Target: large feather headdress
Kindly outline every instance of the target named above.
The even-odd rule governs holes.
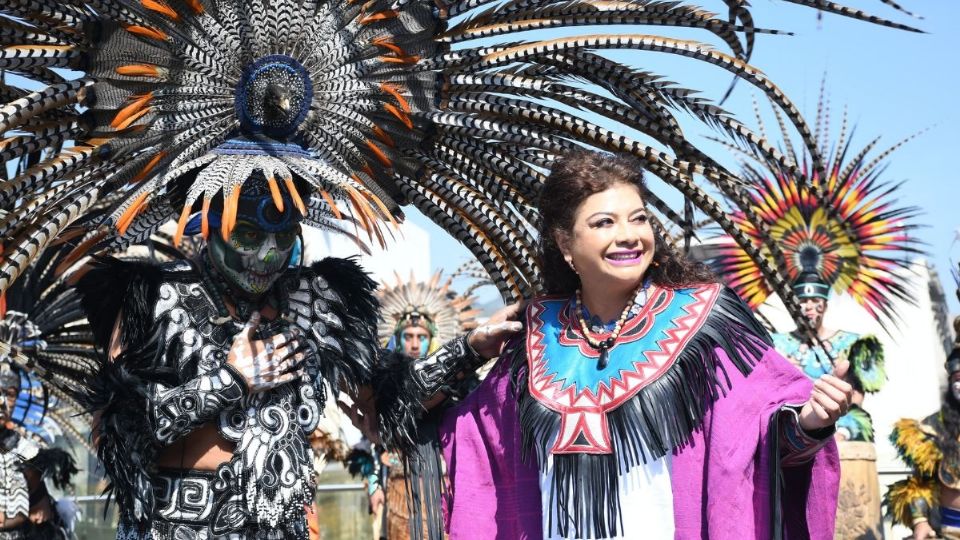
[[[442,281],[442,272],[436,271],[427,282],[417,281],[412,274],[406,281],[397,274],[394,285],[383,283],[378,293],[381,309],[381,318],[378,327],[378,334],[382,342],[389,345],[403,325],[414,317],[427,323],[432,331],[431,348],[469,331],[477,326],[476,318],[481,312],[471,306],[476,299],[468,295],[459,295],[451,288],[452,278]]]
[[[507,298],[538,293],[535,241],[537,217],[532,205],[554,157],[580,145],[641,156],[651,173],[738,239],[751,257],[762,258],[725,215],[724,201],[748,207],[735,176],[685,137],[677,116],[691,116],[790,169],[796,166],[718,106],[652,72],[611,61],[605,50],[652,51],[712,64],[768,95],[799,130],[817,168],[821,164],[810,130],[790,100],[759,70],[747,64],[758,30],[746,0],[725,0],[728,16],[718,16],[695,5],[649,0],[341,0],[6,0],[0,8],[0,69],[8,75],[0,89],[0,154],[5,162],[30,153],[40,157],[0,186],[2,249],[0,290],[5,290],[52,240],[67,233],[80,241],[76,256],[92,249],[118,249],[144,239],[171,218],[183,228],[192,215],[222,205],[221,235],[232,229],[241,184],[256,171],[268,180],[278,207],[287,196],[311,225],[330,228],[369,242],[383,242],[404,205],[414,206],[469,248]],[[660,32],[670,27],[698,28],[723,48],[657,33],[596,33],[596,26],[631,25]],[[822,0],[787,0],[793,3],[901,29],[911,28]],[[645,199],[669,222],[685,219],[652,191]],[[656,140],[653,146],[602,125],[611,123]],[[717,188],[718,199],[693,180],[696,175]],[[764,277],[779,283],[776,268],[767,268]],[[79,71],[81,76],[67,79],[60,68]],[[550,30],[550,37],[524,34],[535,30]]]
[[[897,300],[911,301],[907,255],[922,252],[913,235],[918,208],[898,205],[898,185],[883,180],[884,160],[909,138],[871,157],[870,153],[879,145],[879,136],[860,149],[853,148],[845,110],[839,135],[834,144],[829,143],[828,102],[821,96],[818,114],[818,147],[831,154],[825,168],[817,170],[805,154],[801,172],[809,182],[758,154],[738,148],[738,154],[745,157],[742,176],[751,186],[749,192],[753,218],[738,210],[730,218],[764,252],[769,263],[774,264],[770,246],[778,246],[784,255],[784,272],[790,283],[821,284],[837,293],[847,293],[882,323],[896,320],[893,306]],[[723,237],[711,260],[715,271],[755,309],[773,293],[786,298],[797,293],[789,287],[776,287],[764,278],[754,259],[727,237]],[[784,130],[784,146],[790,157],[799,154]],[[803,316],[793,311],[793,319],[800,321]]]

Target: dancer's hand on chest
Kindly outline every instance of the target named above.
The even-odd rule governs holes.
[[[303,364],[302,340],[292,331],[277,334],[269,338],[259,340],[254,338],[261,317],[259,312],[254,312],[250,319],[233,339],[227,360],[228,364],[241,374],[251,392],[261,392],[299,379],[304,376]]]

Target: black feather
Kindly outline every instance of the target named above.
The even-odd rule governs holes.
[[[71,454],[60,448],[49,448],[40,450],[35,457],[27,462],[28,466],[38,471],[44,480],[50,479],[58,489],[64,489],[71,484],[72,478],[79,471],[75,461]]]

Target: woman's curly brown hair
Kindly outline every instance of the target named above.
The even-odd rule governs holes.
[[[619,182],[637,186],[642,196],[647,193],[642,162],[632,156],[617,154],[612,155],[577,149],[556,160],[542,189],[538,203],[541,220],[538,248],[545,290],[550,294],[573,294],[580,286],[579,276],[568,266],[555,239],[555,234],[569,235],[572,230],[577,209],[589,196],[606,190]],[[668,288],[682,288],[697,284],[716,282],[716,278],[704,263],[687,259],[664,239],[663,231],[654,226],[655,252],[653,261],[646,274],[654,284]]]

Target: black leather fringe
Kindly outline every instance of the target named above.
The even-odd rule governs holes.
[[[375,365],[371,382],[376,404],[380,438],[387,449],[405,455],[412,453],[418,449],[417,439],[422,437],[418,434],[418,421],[427,413],[420,401],[418,390],[412,381],[410,371],[414,360],[398,352],[383,350],[380,356],[380,361]]]
[[[404,465],[407,472],[405,479],[409,495],[407,499],[408,510],[410,518],[408,523],[410,539],[442,540],[444,536],[444,525],[442,511],[442,501],[444,489],[443,471],[439,440],[439,413],[434,413],[422,420],[416,435],[414,451],[404,455]]]
[[[769,488],[770,520],[770,540],[782,540],[784,535],[783,520],[782,492],[784,483],[783,472],[781,467],[780,432],[780,413],[774,413],[769,420],[768,432],[771,440],[769,450],[769,468],[768,472],[770,484]]]
[[[613,455],[567,454],[553,455],[554,479],[549,496],[552,503],[561,494],[570,494],[573,508],[560,507],[557,531],[563,537],[615,537],[622,528],[618,498],[618,475],[637,465],[657,460],[689,443],[694,432],[700,429],[705,413],[715,400],[731,388],[731,382],[716,353],[717,348],[724,350],[734,367],[747,376],[772,342],[767,332],[735,292],[725,286],[702,327],[688,343],[675,362],[663,375],[638,392],[635,397],[607,415],[612,439]],[[524,342],[513,342],[513,383],[517,393],[524,459],[535,456],[541,465],[546,463],[552,439],[559,431],[560,416],[533,398],[527,390],[527,362]]]

